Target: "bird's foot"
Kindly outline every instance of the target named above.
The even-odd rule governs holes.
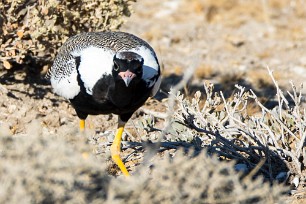
[[[126,177],[130,176],[130,175],[125,166],[122,160],[121,161],[120,152],[120,146],[117,145],[113,143],[110,148],[112,160],[117,164],[121,171]]]
[[[79,128],[80,132],[84,132],[85,128],[85,120],[81,119],[80,118],[79,124]]]

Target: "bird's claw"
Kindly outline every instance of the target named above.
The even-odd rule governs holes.
[[[125,176],[130,176],[130,175],[123,162],[120,157],[120,146],[116,145],[113,144],[110,149],[111,153],[112,160],[115,162]]]

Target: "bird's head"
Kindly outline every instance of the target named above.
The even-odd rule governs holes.
[[[117,80],[123,80],[127,88],[129,86],[130,82],[140,80],[142,76],[143,72],[143,65],[144,61],[142,57],[138,54],[133,52],[125,51],[121,52],[116,53],[113,59],[113,67],[112,71],[113,77]]]

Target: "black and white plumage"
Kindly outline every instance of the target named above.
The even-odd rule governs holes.
[[[160,84],[160,67],[155,53],[149,44],[134,35],[122,32],[94,32],[90,33],[82,33],[71,38],[61,47],[52,67],[48,72],[54,92],[70,100],[80,114],[106,114],[111,113],[120,114],[122,112],[134,112],[139,106],[143,104],[148,97],[156,94]],[[143,60],[142,73],[138,84],[132,83],[130,87],[124,87],[122,83],[118,82],[117,86],[115,86],[115,80],[112,75],[117,73],[113,69],[115,65],[114,60],[122,63],[120,69],[126,69],[125,64],[129,62],[135,57],[134,61],[139,61]]]
[[[61,47],[52,67],[49,71],[48,75],[51,79],[52,86],[57,94],[69,99],[73,98],[79,93],[81,88],[76,79],[79,71],[80,75],[88,94],[92,95],[92,90],[95,84],[103,75],[107,76],[112,74],[113,62],[114,55],[121,56],[120,52],[125,52],[127,51],[137,53],[144,59],[143,74],[142,79],[147,83],[148,87],[154,86],[160,74],[159,64],[155,53],[149,44],[134,35],[122,32],[93,32],[91,33],[82,33],[71,38]],[[80,57],[80,61],[78,65],[78,57]]]
[[[68,39],[60,49],[51,68],[48,73],[54,92],[70,100],[78,116],[81,120],[85,120],[88,115],[106,114],[113,113],[119,115],[118,128],[123,127],[132,115],[150,96],[154,96],[159,88],[160,82],[160,66],[156,55],[152,47],[145,41],[131,34],[123,32],[91,32],[87,33],[82,33]],[[122,135],[117,133],[116,138]]]

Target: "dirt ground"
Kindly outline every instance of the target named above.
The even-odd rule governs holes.
[[[181,0],[172,0],[161,2],[143,0],[135,5],[135,13],[127,21],[122,30],[134,33],[149,41],[156,50],[164,70],[164,76],[175,75],[179,76],[191,67],[195,69],[194,77],[200,79],[193,82],[201,84],[202,79],[208,80],[225,87],[229,84],[239,83],[258,91],[264,91],[265,85],[272,83],[267,74],[266,66],[269,66],[274,72],[275,77],[280,85],[290,91],[290,80],[298,87],[304,80],[303,76],[305,72],[306,60],[304,53],[306,33],[305,23],[306,9],[304,1],[289,1],[285,0],[279,1],[246,1],[232,0],[228,1],[222,0],[193,0],[189,1]],[[176,82],[165,77],[171,84]]]
[[[236,83],[252,89],[262,97],[273,98],[275,93],[271,87],[273,83],[268,74],[266,67],[274,70],[274,75],[283,90],[291,90],[290,80],[298,87],[303,83],[306,75],[306,57],[305,53],[306,41],[306,3],[302,0],[272,0],[268,1],[218,0],[172,0],[162,1],[140,0],[134,7],[134,12],[120,30],[130,32],[148,41],[156,51],[163,69],[163,80],[161,91],[156,98],[149,100],[143,109],[134,114],[133,119],[128,123],[126,141],[139,142],[148,138],[137,131],[144,112],[154,111],[162,114],[166,109],[164,102],[170,88],[180,81],[183,74],[190,71],[195,72],[184,90],[186,94],[191,94],[197,90],[203,90],[202,85],[205,79],[212,82],[218,90],[222,90],[229,93],[233,91]],[[15,135],[20,136],[28,134],[34,131],[39,131],[43,134],[64,135],[78,135],[78,120],[73,109],[66,100],[53,94],[48,81],[37,77],[33,77],[33,73],[19,70],[19,74],[1,73],[0,78],[0,135]],[[95,153],[103,158],[109,158],[109,145],[112,141],[117,121],[116,116],[107,115],[90,116],[87,121],[87,130],[91,143],[96,146]],[[123,156],[132,155],[133,159],[126,159],[129,169],[134,170],[142,155],[142,151],[136,151],[123,145]],[[162,126],[163,120],[159,119],[156,124]],[[33,124],[40,127],[33,130]],[[306,93],[306,89],[302,89],[302,93]]]

